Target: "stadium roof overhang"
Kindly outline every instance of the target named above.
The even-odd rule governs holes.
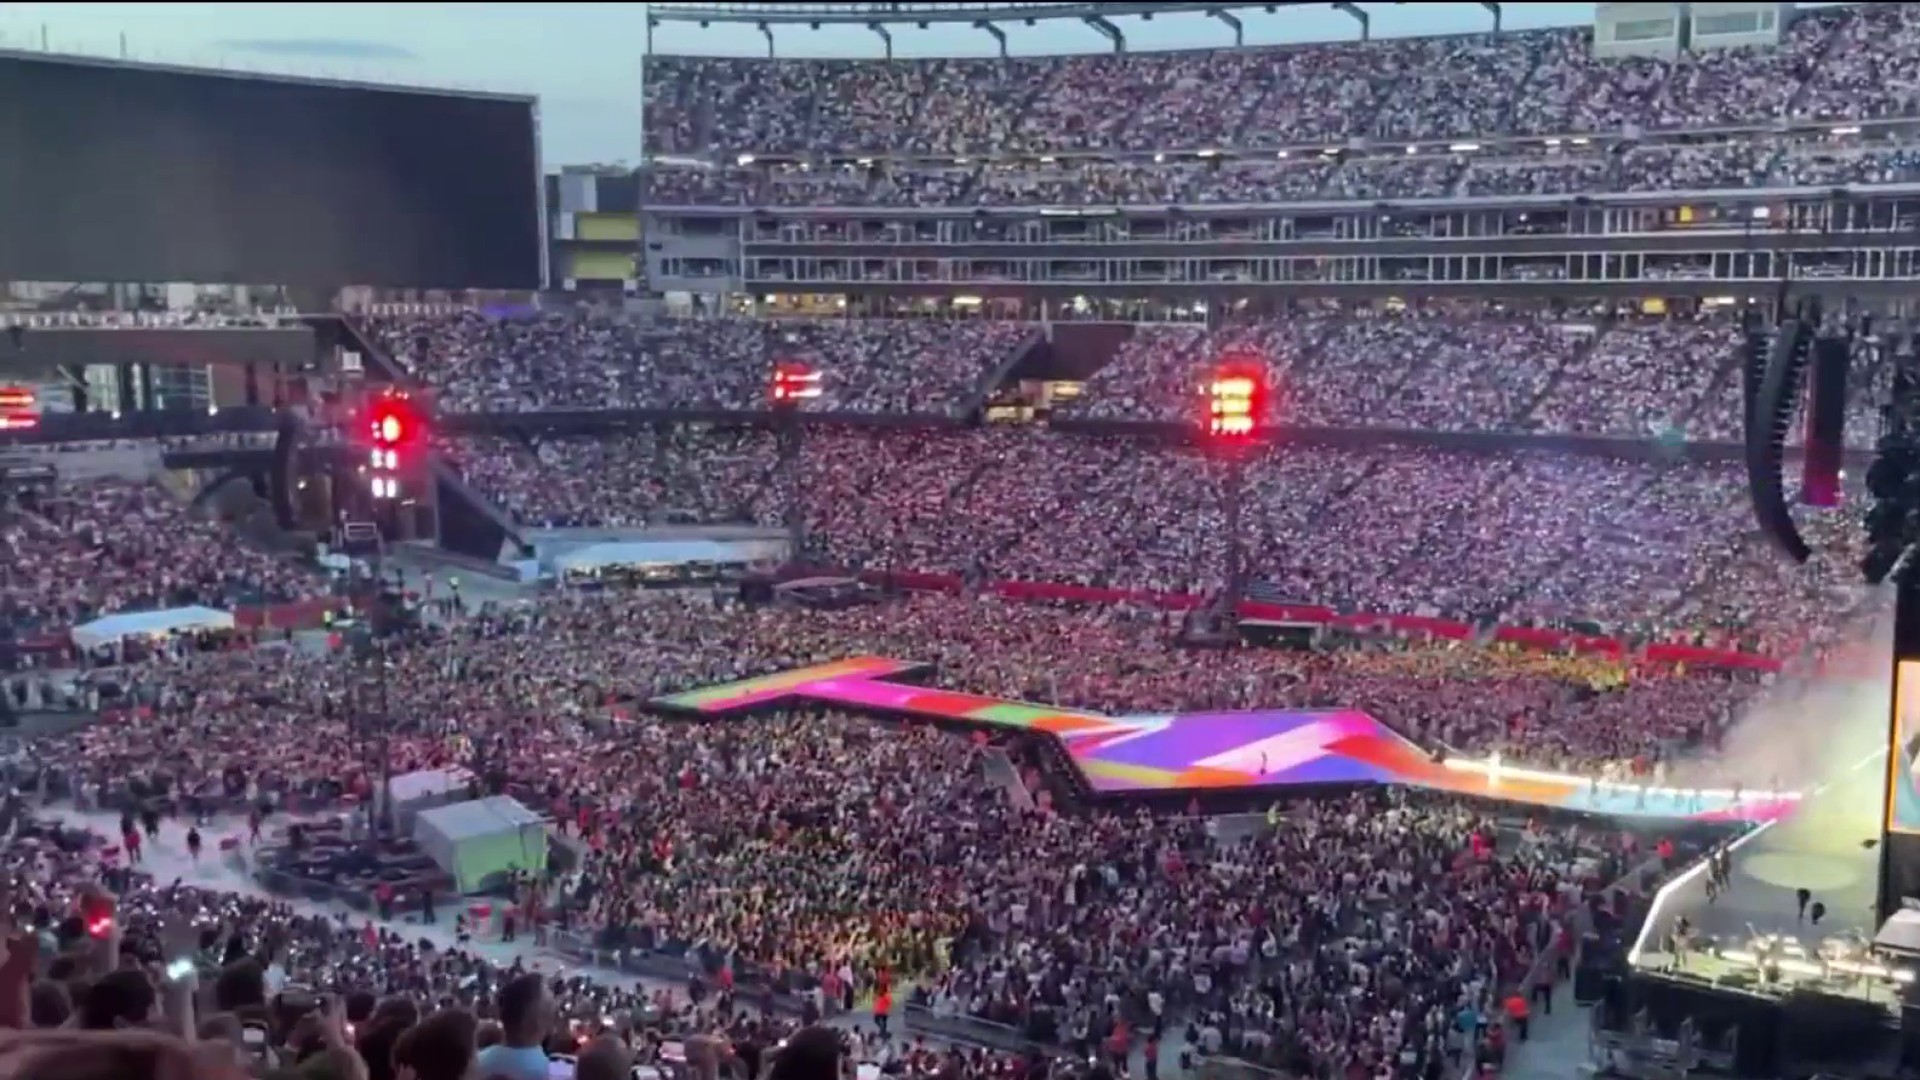
[[[1347,14],[1358,23],[1363,41],[1371,36],[1371,17],[1365,9],[1347,0],[1285,0],[1262,3],[1231,3],[1125,2],[1093,3],[1082,0],[1033,0],[1012,3],[954,2],[777,3],[773,2],[696,3],[658,2],[648,4],[648,52],[652,52],[652,30],[663,22],[744,23],[755,24],[767,41],[769,57],[775,54],[774,25],[804,25],[814,28],[836,24],[864,24],[883,40],[889,60],[894,49],[889,25],[914,24],[924,28],[936,23],[966,23],[995,37],[1003,56],[1008,53],[1007,37],[998,24],[1019,22],[1031,25],[1043,20],[1074,19],[1095,28],[1111,41],[1116,52],[1126,51],[1125,36],[1111,20],[1116,17],[1203,13],[1224,23],[1234,32],[1236,46],[1244,44],[1244,26],[1235,11],[1262,10],[1273,14],[1282,8],[1329,7]],[[1502,28],[1502,5],[1496,0],[1478,0],[1492,16],[1496,33]]]

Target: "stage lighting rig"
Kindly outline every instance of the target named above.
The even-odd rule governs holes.
[[[1267,396],[1264,365],[1241,356],[1224,361],[1214,371],[1205,389],[1206,406],[1205,431],[1209,438],[1224,446],[1254,442],[1264,434],[1264,417]]]
[[[802,401],[820,398],[822,392],[820,372],[808,365],[798,362],[782,362],[775,365],[770,391],[770,398],[774,408],[787,408],[798,407]]]
[[[39,410],[36,392],[31,387],[5,386],[0,388],[0,432],[32,430],[39,424]]]
[[[818,369],[800,361],[780,361],[774,364],[768,392],[776,440],[778,466],[784,489],[785,523],[788,539],[788,558],[795,561],[801,557],[805,541],[803,516],[800,511],[801,497],[799,464],[803,451],[804,428],[799,420],[800,408],[804,402],[822,397],[822,375]]]
[[[390,500],[400,497],[402,478],[412,471],[424,453],[422,448],[427,432],[426,420],[412,398],[402,392],[386,392],[368,400],[363,420],[369,452],[370,491],[376,500]]]
[[[1244,352],[1230,353],[1212,368],[1201,388],[1201,413],[1198,424],[1201,446],[1226,460],[1227,472],[1223,493],[1228,552],[1221,596],[1223,613],[1230,623],[1236,616],[1244,585],[1241,515],[1244,461],[1269,434],[1267,416],[1269,392],[1266,362],[1259,356]]]

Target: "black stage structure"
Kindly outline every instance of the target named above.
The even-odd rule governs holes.
[[[1632,950],[1630,976],[1600,974],[1586,996],[1599,999],[1595,1022],[1606,1030],[1597,1041],[1614,1069],[1630,1076],[1677,1070],[1740,1076],[1808,1075],[1826,1070],[1888,1075],[1899,1061],[1902,1005],[1910,974],[1902,963],[1875,953],[1883,764],[1871,711],[1856,713],[1851,735],[1834,748],[1831,779],[1788,817],[1749,833],[1727,851],[1724,883],[1715,888],[1703,863],[1663,888]]]
[[[235,284],[328,290],[353,285],[457,289],[533,290],[542,286],[544,256],[538,104],[530,97],[412,89],[0,50],[0,261],[0,281]]]
[[[1800,675],[1813,690],[1792,706],[1792,725],[1823,735],[1818,784],[1788,816],[1762,826],[1664,886],[1623,968],[1589,973],[1586,997],[1596,1001],[1596,1066],[1630,1077],[1704,1072],[1751,1077],[1829,1073],[1886,1076],[1920,1071],[1920,791],[1913,764],[1920,751],[1920,438],[1920,363],[1912,334],[1897,326],[1880,336],[1895,359],[1896,377],[1882,408],[1881,434],[1866,482],[1873,501],[1865,516],[1870,550],[1859,569],[1869,586],[1882,586],[1855,615],[1854,640],[1804,658]],[[1840,399],[1855,339],[1870,336],[1871,321],[1850,310],[1824,313],[1813,299],[1791,303],[1792,281],[1779,281],[1774,327],[1750,323],[1744,359],[1747,475],[1758,525],[1787,560],[1804,563],[1811,555],[1789,504],[1785,467],[1790,430],[1804,400],[1811,415],[1819,398]],[[1813,466],[1838,451],[1838,434],[1809,424],[1804,503],[1819,507]]]

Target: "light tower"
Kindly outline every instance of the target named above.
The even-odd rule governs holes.
[[[800,505],[799,461],[801,457],[803,430],[798,417],[803,402],[821,397],[821,372],[807,364],[797,361],[779,361],[774,366],[769,391],[785,498],[785,522],[789,544],[788,560],[799,560],[802,555],[804,539],[804,519]]]
[[[1224,357],[1211,371],[1201,389],[1203,407],[1200,429],[1202,447],[1226,462],[1227,474],[1223,493],[1225,525],[1228,543],[1222,590],[1223,610],[1229,619],[1236,617],[1244,586],[1241,516],[1244,462],[1267,436],[1268,391],[1265,363],[1252,354],[1237,352]]]
[[[375,396],[368,403],[364,419],[369,447],[369,490],[375,500],[384,502],[399,498],[402,478],[413,471],[425,433],[425,425],[411,398],[398,392]]]
[[[346,553],[366,559],[371,579],[365,609],[353,634],[355,652],[363,663],[372,665],[375,700],[372,709],[353,708],[363,752],[372,757],[368,770],[376,785],[367,805],[370,842],[391,821],[391,807],[387,805],[392,769],[391,733],[393,721],[389,695],[387,638],[403,628],[404,585],[384,577],[385,532],[394,530],[405,479],[418,473],[426,452],[428,422],[414,400],[402,391],[386,391],[367,400],[358,424],[368,453],[368,491],[372,498],[373,521],[342,520],[339,544]]]

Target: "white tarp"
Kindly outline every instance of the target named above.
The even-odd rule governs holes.
[[[783,557],[786,546],[784,540],[676,540],[672,541],[623,541],[591,544],[556,557],[553,561],[556,573],[587,572],[606,566],[675,566],[690,563],[710,563],[718,565],[746,565],[762,559],[777,559]]]
[[[453,803],[423,811],[415,818],[413,836],[420,848],[455,879],[457,890],[463,893],[482,892],[498,886],[510,872],[517,870],[537,877],[546,871],[547,841],[544,818],[509,796],[495,796],[484,799]]]
[[[74,644],[83,649],[91,649],[130,637],[148,637],[203,630],[232,630],[235,625],[234,616],[229,612],[198,605],[164,610],[110,615],[75,627],[71,632]]]

